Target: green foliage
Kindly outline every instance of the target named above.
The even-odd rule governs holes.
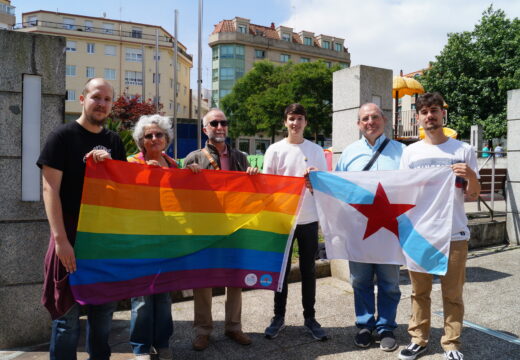
[[[129,130],[123,128],[121,120],[113,120],[112,118],[108,118],[105,124],[106,128],[115,132],[120,136],[124,145],[127,156],[137,153],[138,149],[132,136],[132,132]]]
[[[472,31],[448,34],[448,42],[429,70],[422,76],[421,81],[427,91],[438,91],[443,95],[449,106],[449,126],[455,129],[464,137],[468,137],[471,125],[478,124],[482,125],[485,138],[491,138],[500,137],[506,135],[506,113],[507,91],[513,89],[520,88],[520,22],[519,18],[508,19],[503,10],[494,10],[491,5],[483,14],[482,18]]]
[[[309,125],[306,129],[306,136],[311,135],[315,137],[319,134],[330,135],[332,128],[331,122],[332,104],[332,71],[340,70],[339,65],[329,69],[322,61],[308,63],[294,64],[290,62],[282,66],[278,66],[268,61],[256,62],[250,72],[236,82],[231,93],[222,99],[221,104],[223,110],[231,121],[230,134],[233,138],[242,135],[253,135],[259,132],[267,132],[273,141],[276,134],[283,130],[283,112],[287,105],[298,102],[305,106]]]

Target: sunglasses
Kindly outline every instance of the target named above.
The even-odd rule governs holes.
[[[154,135],[156,139],[162,139],[164,137],[164,133],[160,132],[156,132],[158,133],[151,133],[144,135],[144,138],[148,140],[149,140],[153,139]]]
[[[214,120],[209,122],[209,125],[215,128],[218,127],[218,123],[219,124],[223,127],[227,127],[228,125],[228,121],[226,120]]]

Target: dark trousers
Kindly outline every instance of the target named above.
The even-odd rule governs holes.
[[[291,256],[295,238],[298,242],[299,254],[299,263],[302,281],[302,303],[304,311],[303,314],[305,319],[315,317],[315,311],[314,307],[315,303],[316,284],[315,269],[315,258],[318,247],[318,222],[314,222],[306,224],[297,225],[293,237],[289,256]],[[287,279],[291,268],[291,261],[289,257],[287,264],[282,292],[275,292],[274,303],[274,312],[275,316],[285,316],[288,291]]]

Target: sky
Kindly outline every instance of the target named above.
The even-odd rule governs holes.
[[[509,18],[520,17],[520,0],[392,0],[267,0],[256,1],[230,0],[204,0],[202,39],[202,71],[203,87],[210,88],[211,52],[207,42],[215,24],[224,19],[231,19],[238,16],[250,19],[251,23],[267,26],[274,22],[275,26],[282,25],[292,27],[297,33],[303,30],[344,38],[346,46],[350,52],[352,65],[366,65],[390,69],[397,75],[401,69],[405,74],[424,68],[439,55],[447,41],[447,33],[471,31],[489,5],[493,3],[494,9],[503,9]],[[86,1],[54,0],[43,2],[39,0],[11,0],[11,4],[16,7],[17,22],[21,22],[21,13],[37,10],[45,10],[101,17],[105,14],[107,18],[159,25],[174,35],[174,9],[179,10],[178,38],[194,56],[191,77],[192,88],[196,89],[198,40],[198,0],[154,0],[145,2],[134,0],[90,0]]]

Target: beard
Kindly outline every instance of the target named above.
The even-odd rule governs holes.
[[[429,131],[436,130],[443,127],[442,125],[437,124],[434,124],[430,125],[426,127],[423,128],[427,131]]]
[[[210,139],[213,142],[217,143],[221,143],[225,142],[226,138],[226,136],[211,136]]]

